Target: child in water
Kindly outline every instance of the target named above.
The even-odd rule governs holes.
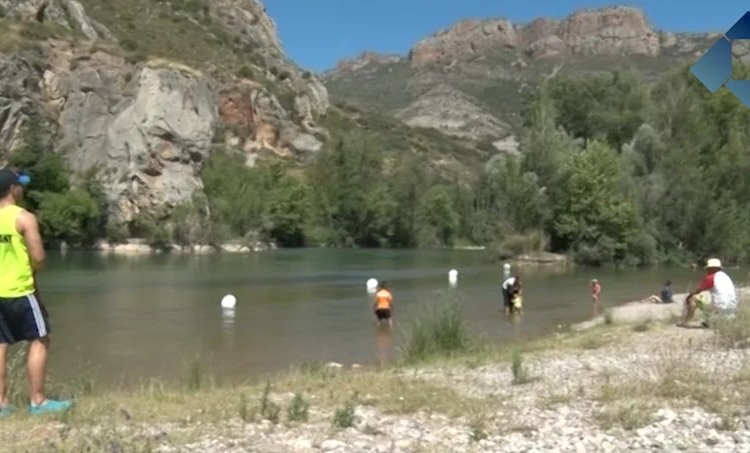
[[[522,314],[522,290],[519,284],[514,284],[510,291],[510,314]]]
[[[602,288],[600,284],[597,279],[591,279],[591,294],[592,302],[594,313],[594,315],[598,314],[601,310],[601,303],[600,299]]]
[[[521,295],[517,292],[513,294],[511,301],[511,312],[515,314],[521,314],[523,310],[522,309],[522,299]]]

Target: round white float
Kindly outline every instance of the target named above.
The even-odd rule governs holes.
[[[376,279],[372,278],[370,278],[369,280],[368,278],[366,285],[367,285],[367,289],[372,291],[376,289],[378,285],[378,281]]]
[[[237,302],[236,297],[230,294],[226,295],[222,298],[221,303],[222,308],[230,309],[235,307]]]

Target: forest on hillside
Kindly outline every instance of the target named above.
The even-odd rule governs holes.
[[[175,244],[213,243],[253,234],[287,247],[316,246],[345,247],[452,247],[458,245],[485,245],[502,257],[541,250],[570,254],[579,264],[631,266],[681,262],[714,255],[731,264],[750,261],[750,111],[725,89],[712,94],[682,66],[648,84],[634,71],[618,71],[585,78],[553,77],[527,95],[519,137],[520,154],[497,154],[470,178],[428,164],[419,154],[405,153],[384,157],[382,142],[355,130],[342,129],[301,175],[289,172],[281,162],[262,163],[254,168],[245,167],[243,154],[216,149],[202,169],[205,192],[174,211],[169,222],[160,221],[159,213],[147,213],[127,227],[107,221],[105,204],[93,173],[71,190],[61,155],[45,151],[49,146],[34,120],[25,147],[11,157],[12,164],[26,168],[38,185],[30,188],[29,206],[37,212],[47,241],[84,245],[104,236],[114,243],[134,236],[146,237],[155,248]]]

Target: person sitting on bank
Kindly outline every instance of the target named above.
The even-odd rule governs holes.
[[[706,268],[706,274],[699,286],[686,297],[685,301],[686,305],[685,316],[679,326],[687,326],[693,319],[696,309],[700,308],[709,315],[717,314],[728,315],[732,315],[737,307],[737,302],[736,293],[733,281],[724,271],[720,260],[713,258],[707,261]],[[697,295],[707,290],[710,295],[710,302],[703,305]],[[709,327],[707,320],[702,323],[704,327]]]
[[[386,282],[381,282],[375,296],[376,296],[373,308],[377,319],[378,325],[380,325],[387,322],[389,326],[392,326],[393,310],[393,298],[392,294],[388,288]]]
[[[673,303],[673,292],[671,286],[671,281],[667,280],[663,285],[661,290],[660,295],[652,295],[646,299],[646,302],[661,303]]]

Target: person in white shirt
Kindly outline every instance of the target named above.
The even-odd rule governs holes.
[[[723,270],[722,265],[719,259],[712,258],[707,261],[706,269],[707,273],[697,288],[686,296],[686,311],[681,326],[686,326],[692,319],[698,306],[698,301],[696,296],[703,291],[708,291],[711,296],[710,306],[705,308],[709,313],[730,315],[737,309],[737,298],[734,284],[730,277]],[[707,322],[703,322],[704,327],[708,327]]]
[[[513,310],[512,301],[514,293],[520,294],[521,290],[521,280],[520,276],[516,275],[509,278],[504,281],[502,285],[503,299],[505,311],[506,315],[510,315]]]

